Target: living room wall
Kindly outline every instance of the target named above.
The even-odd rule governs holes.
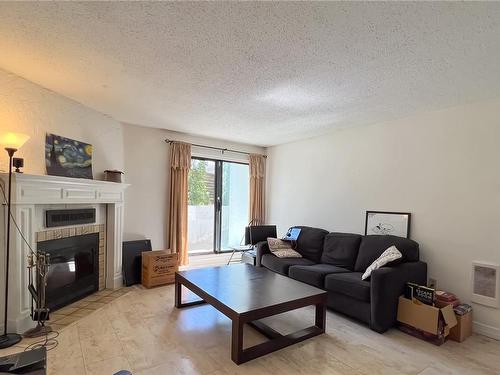
[[[421,257],[429,264],[429,276],[437,279],[438,287],[455,293],[465,302],[469,302],[471,294],[471,262],[477,260],[500,264],[500,254],[497,237],[500,220],[500,175],[499,171],[500,153],[500,99],[416,115],[404,119],[368,126],[336,131],[324,136],[268,148],[268,223],[277,223],[280,235],[290,226],[299,224],[321,227],[331,231],[364,233],[365,210],[412,212],[411,237],[421,245]],[[474,304],[475,330],[500,339],[500,310]]]
[[[266,153],[264,148],[203,137],[198,137],[161,129],[157,129],[127,124],[123,124],[125,157],[125,181],[131,185],[126,191],[124,234],[126,240],[142,239],[146,238],[151,239],[153,249],[164,249],[168,248],[167,238],[168,234],[169,187],[169,146],[163,140],[170,139],[192,143],[257,153]],[[193,147],[192,152],[193,156],[234,161],[245,161],[247,157],[229,152],[223,154],[219,151]]]
[[[263,148],[190,135],[159,129],[123,124],[103,114],[18,76],[0,69],[0,129],[30,134],[31,138],[15,155],[25,159],[25,173],[45,175],[45,133],[49,132],[93,144],[93,166],[94,178],[103,180],[103,171],[107,169],[116,169],[125,171],[124,181],[132,185],[126,190],[124,239],[151,238],[153,246],[158,249],[167,247],[168,210],[168,169],[169,161],[168,156],[169,146],[162,140],[166,138],[251,152],[265,153]],[[220,152],[193,147],[193,155],[211,158],[221,158]],[[7,153],[0,150],[0,172],[8,170],[8,162]],[[222,157],[227,160],[241,161],[243,156],[227,152]]]
[[[103,114],[82,105],[13,74],[0,69],[0,130],[6,130],[25,133],[32,137],[15,155],[25,159],[25,173],[45,174],[45,133],[48,132],[93,144],[93,166],[94,178],[102,179],[104,169],[124,169],[122,127],[120,123]],[[0,170],[5,172],[8,168],[7,152],[0,150]]]

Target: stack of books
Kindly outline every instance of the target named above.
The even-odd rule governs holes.
[[[472,311],[472,306],[464,303],[465,304],[459,304],[458,306],[454,307],[454,311],[456,315],[462,316]]]
[[[452,293],[444,291],[436,291],[436,298],[435,303],[437,307],[443,307],[447,305],[451,305],[454,307],[458,306],[460,304],[460,300]]]

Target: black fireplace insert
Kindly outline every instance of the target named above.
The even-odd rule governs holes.
[[[95,233],[65,238],[38,242],[37,251],[46,253],[50,255],[50,263],[47,281],[47,287],[46,294],[48,307],[52,311],[67,305],[97,291],[99,282],[99,234]]]

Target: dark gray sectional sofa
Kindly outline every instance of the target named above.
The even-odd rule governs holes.
[[[419,260],[419,244],[409,239],[388,235],[382,236],[376,235],[364,236],[357,234],[328,232],[322,229],[303,226],[297,226],[301,232],[296,244],[296,249],[303,258],[279,258],[271,253],[265,241],[257,244],[257,266],[263,266],[275,272],[323,289],[328,292],[328,307],[369,324],[370,328],[381,333],[393,326],[396,321],[398,298],[403,292],[405,283],[412,282],[425,285],[427,278],[427,264]],[[400,260],[374,271],[368,280],[362,281],[361,277],[367,267],[392,245],[396,246],[403,256]]]

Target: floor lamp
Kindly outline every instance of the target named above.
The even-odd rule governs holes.
[[[22,337],[16,333],[7,333],[7,324],[8,304],[9,266],[10,244],[11,203],[11,191],[12,169],[12,160],[15,153],[29,138],[29,136],[24,134],[18,133],[7,132],[0,135],[0,144],[4,147],[8,154],[9,158],[8,192],[7,201],[7,222],[6,245],[5,280],[5,291],[4,295],[5,299],[4,310],[4,320],[3,333],[0,337],[0,349],[6,348],[14,345],[20,341]]]

